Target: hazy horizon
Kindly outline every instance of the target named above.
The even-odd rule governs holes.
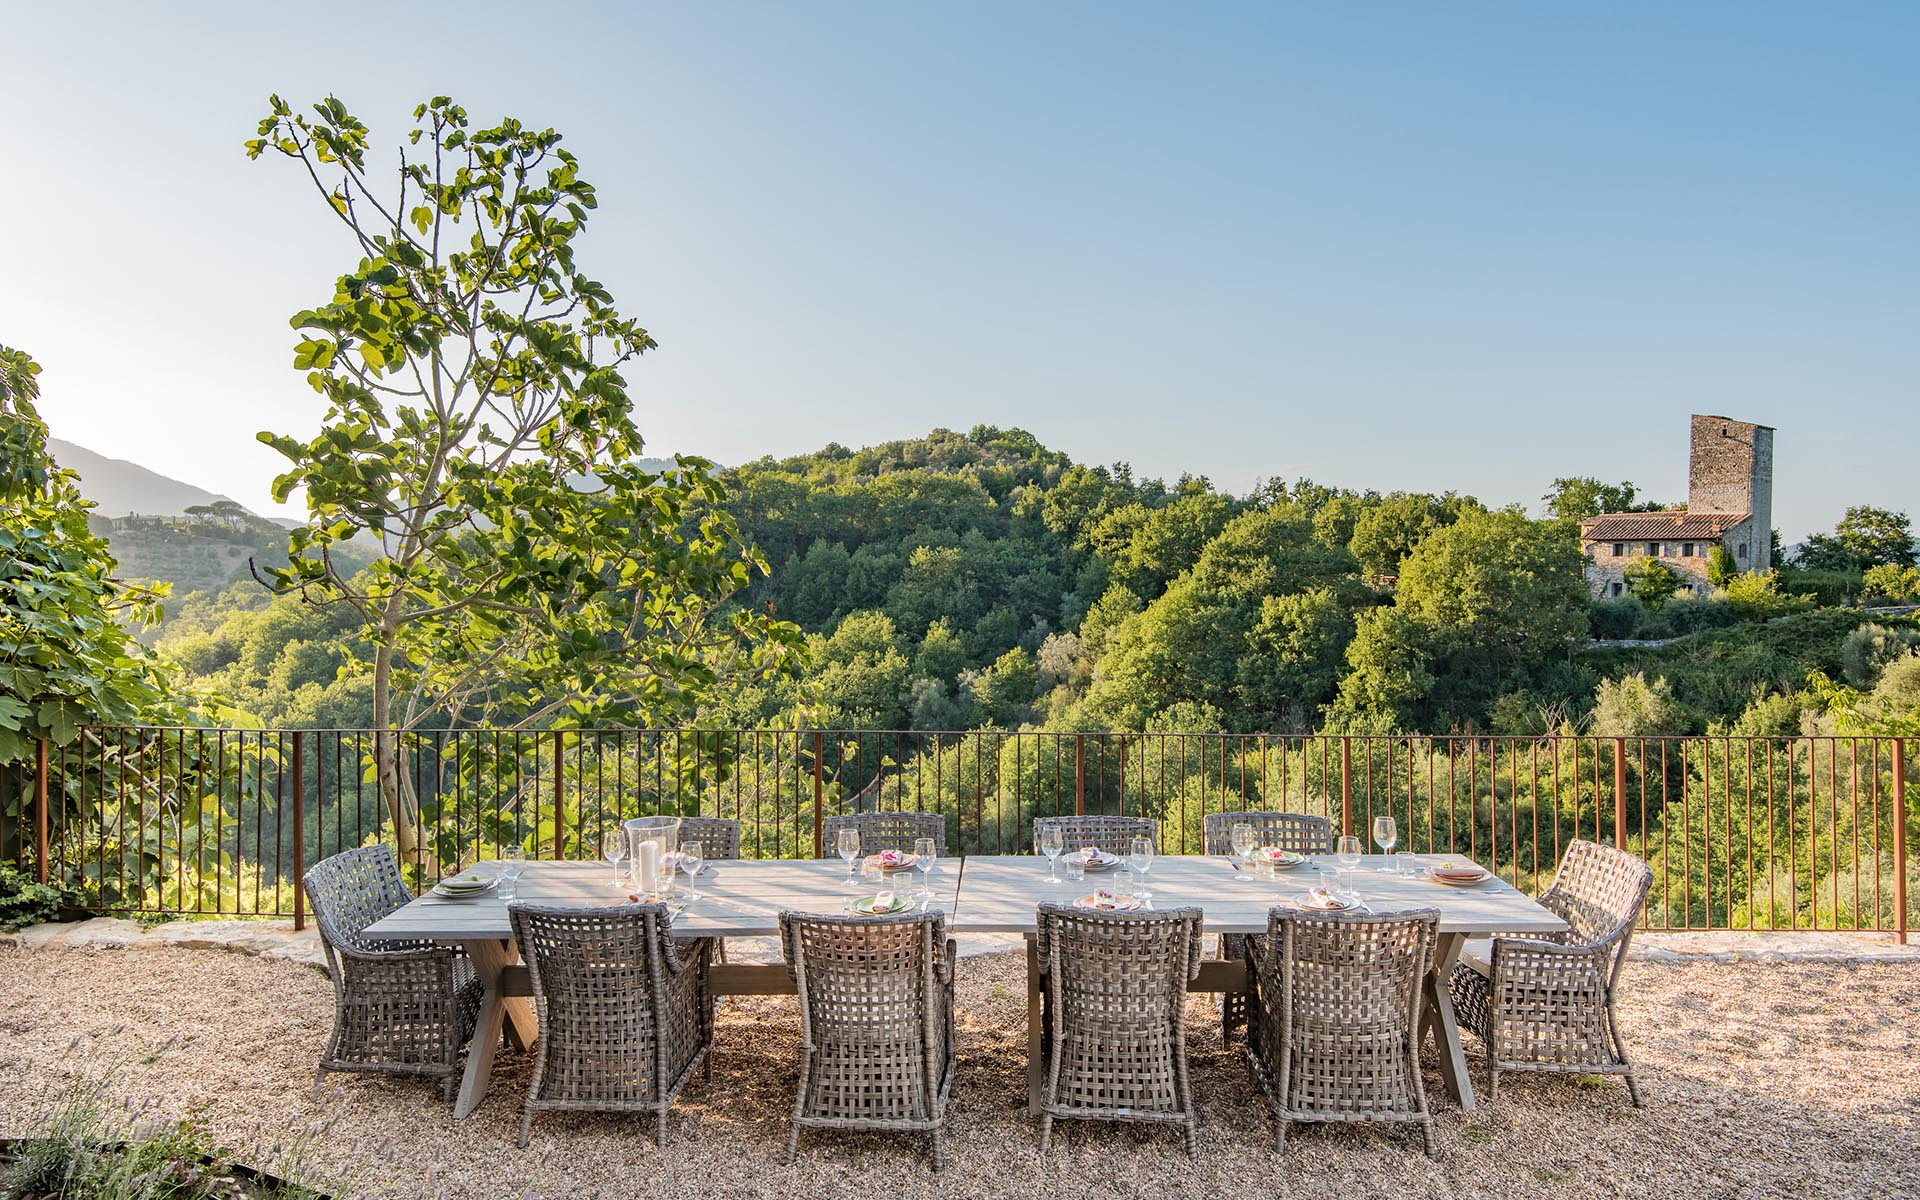
[[[298,11],[110,6],[15,11],[0,149],[32,182],[0,190],[0,220],[17,233],[0,293],[0,340],[37,356],[53,434],[280,516],[266,493],[280,462],[254,432],[311,433],[322,407],[291,363],[290,314],[323,298],[356,255],[296,167],[241,154],[271,91],[302,107],[331,91],[368,124],[383,155],[402,143],[414,102],[445,91],[485,122],[505,113],[562,130],[603,201],[581,244],[581,262],[662,345],[629,372],[650,454],[696,452],[728,464],[987,424],[1021,427],[1080,461],[1207,476],[1236,493],[1272,476],[1375,490],[1455,490],[1533,510],[1554,475],[1630,479],[1657,500],[1684,497],[1689,412],[1712,412],[1777,426],[1776,525],[1793,542],[1863,502],[1920,514],[1919,442],[1920,280],[1920,82],[1909,67],[1920,11],[1893,3],[1834,10],[1726,4],[1574,11],[1497,4],[1468,10],[1389,4],[1362,9],[1006,7],[906,11],[854,7],[580,8],[555,17],[550,69],[479,70],[499,41],[488,4],[427,27],[370,6],[338,20],[385,33],[336,63]]]

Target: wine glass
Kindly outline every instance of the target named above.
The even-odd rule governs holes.
[[[702,866],[703,856],[700,846],[691,840],[683,840],[677,856],[677,866],[687,877],[687,885],[681,895],[684,900],[690,901],[697,898],[697,893],[694,889],[694,881]]]
[[[1337,841],[1335,858],[1346,874],[1348,891],[1353,892],[1352,881],[1353,873],[1362,860],[1364,847],[1361,838],[1351,835],[1343,835]]]
[[[1146,876],[1152,865],[1155,852],[1153,838],[1143,836],[1132,839],[1129,844],[1128,859],[1129,870],[1136,879],[1136,892],[1142,903],[1150,901],[1152,892],[1145,887]]]
[[[1064,847],[1064,831],[1056,825],[1044,825],[1040,832],[1040,848],[1049,860],[1049,882],[1058,882],[1057,864]]]
[[[624,828],[616,827],[603,833],[601,841],[601,850],[603,857],[611,866],[613,871],[611,885],[617,888],[625,886],[621,871],[620,864],[628,855],[628,837]]]
[[[861,855],[861,842],[859,830],[851,828],[843,828],[837,832],[836,845],[837,853],[847,863],[848,873],[844,887],[857,888],[861,885],[856,875],[855,862]]]
[[[920,886],[917,893],[924,904],[932,900],[931,875],[938,858],[936,843],[932,837],[920,837],[915,840],[914,847],[915,862],[914,869],[920,876]]]
[[[1387,857],[1387,861],[1378,871],[1385,874],[1396,874],[1396,866],[1392,857],[1394,848],[1397,842],[1397,827],[1394,818],[1390,816],[1379,816],[1374,819],[1372,826],[1373,839]]]
[[[1248,823],[1241,822],[1233,824],[1230,834],[1230,844],[1233,851],[1240,859],[1240,869],[1236,874],[1236,879],[1246,881],[1252,878],[1247,872],[1250,868],[1250,857],[1257,844],[1257,837],[1254,827]]]

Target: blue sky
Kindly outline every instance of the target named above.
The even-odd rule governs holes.
[[[1238,492],[1276,474],[1360,487],[1450,489],[1532,505],[1555,474],[1630,478],[1662,498],[1684,495],[1686,413],[1712,411],[1778,426],[1777,522],[1792,541],[1860,501],[1920,512],[1920,72],[1920,6],[1677,5],[839,6],[407,6],[18,6],[6,16],[0,92],[0,225],[10,236],[0,287],[0,340],[39,356],[54,433],[265,508],[276,460],[254,431],[309,432],[320,408],[291,363],[287,314],[324,298],[353,255],[292,165],[240,153],[272,90],[302,104],[333,91],[394,146],[415,100],[446,91],[484,120],[506,113],[562,130],[602,197],[582,259],[662,344],[631,376],[654,451],[695,450],[725,462],[984,424],[1020,425],[1084,461],[1129,460],[1147,474],[1201,473]]]

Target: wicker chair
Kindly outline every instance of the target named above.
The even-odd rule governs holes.
[[[954,942],[946,936],[944,913],[843,917],[783,912],[780,917],[783,952],[801,1002],[802,1057],[786,1160],[794,1162],[801,1128],[928,1133],[934,1170],[944,1166],[942,1135],[955,1070],[954,1003]]]
[[[1579,839],[1570,842],[1553,884],[1539,901],[1569,924],[1567,932],[1529,937],[1503,936],[1492,939],[1490,954],[1468,953],[1454,969],[1449,984],[1460,1022],[1477,1033],[1486,1044],[1489,1064],[1488,1102],[1495,1100],[1501,1070],[1623,1075],[1635,1108],[1645,1103],[1618,1030],[1615,1006],[1619,979],[1633,930],[1652,883],[1652,871],[1646,863],[1622,850]]]
[[[1423,990],[1434,952],[1439,914],[1434,908],[1382,914],[1313,914],[1273,909],[1265,936],[1247,938],[1246,955],[1252,998],[1246,1056],[1275,1116],[1275,1148],[1283,1147],[1290,1122],[1419,1123],[1429,1157],[1436,1156],[1419,1061],[1419,1032]]]
[[[670,914],[662,904],[639,904],[590,908],[557,908],[510,903],[508,911],[515,938],[528,967],[541,1028],[518,1145],[526,1147],[534,1113],[549,1110],[657,1113],[659,1145],[665,1145],[671,1103],[697,1066],[710,1063],[714,1014],[706,979],[711,940],[695,939],[676,943],[669,933]]]
[[[1130,840],[1142,836],[1154,839],[1157,847],[1158,825],[1153,819],[1105,815],[1035,818],[1033,822],[1034,852],[1039,853],[1040,834],[1043,829],[1057,827],[1062,831],[1064,848],[1068,852],[1087,847],[1096,847],[1110,854],[1123,855],[1128,853]]]
[[[708,861],[732,861],[741,858],[741,821],[733,819],[690,817],[679,821],[679,838],[682,843],[692,842],[699,846],[703,858]]]
[[[822,857],[830,858],[836,855],[836,838],[840,830],[850,828],[859,831],[862,855],[891,851],[912,853],[918,837],[934,838],[937,855],[946,856],[946,818],[937,813],[895,812],[862,812],[828,816],[823,823]]]
[[[343,851],[313,866],[303,877],[335,992],[335,1021],[318,1070],[369,1071],[440,1078],[444,1095],[450,1098],[459,1069],[460,1052],[474,1032],[483,990],[470,961],[458,951],[426,941],[373,940],[365,936],[366,928],[414,899],[401,878],[397,861],[390,847],[378,845]]]
[[[1036,952],[1044,974],[1043,1051],[1047,1057],[1047,1076],[1040,1128],[1040,1152],[1049,1152],[1054,1118],[1100,1118],[1176,1124],[1182,1126],[1190,1159],[1197,1155],[1197,1118],[1191,1095],[1185,1035],[1187,984],[1198,975],[1202,954],[1202,910],[1195,908],[1123,913],[1090,911],[1067,905],[1039,904]]]
[[[1273,847],[1305,854],[1329,854],[1334,847],[1331,818],[1301,813],[1270,811],[1227,811],[1203,816],[1204,854],[1225,856],[1231,852],[1231,833],[1234,825],[1243,823],[1253,825],[1262,847]],[[1230,1039],[1234,1030],[1245,1025],[1247,1020],[1247,998],[1245,993],[1228,991],[1221,995],[1222,1040]],[[1245,955],[1245,935],[1221,934],[1219,941],[1219,957],[1229,961],[1241,961]]]

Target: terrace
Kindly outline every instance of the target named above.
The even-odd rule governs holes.
[[[529,862],[519,899],[538,903],[561,876],[604,882],[593,860],[615,822],[652,814],[740,821],[741,858],[695,884],[709,893],[671,916],[677,936],[766,928],[725,899],[778,866],[809,881],[775,886],[766,903],[827,912],[841,903],[832,819],[879,812],[940,814],[949,843],[936,901],[963,942],[954,988],[955,1055],[942,1172],[929,1172],[922,1138],[875,1132],[805,1132],[793,1165],[783,1162],[802,1056],[801,1004],[779,991],[781,948],[767,938],[730,937],[711,1042],[711,1079],[694,1071],[668,1109],[663,1150],[645,1113],[542,1113],[515,1147],[537,1055],[504,1044],[469,1115],[419,1077],[315,1072],[334,1022],[334,987],[297,959],[178,948],[153,937],[130,949],[11,949],[0,992],[8,1032],[0,1070],[33,1084],[0,1090],[0,1132],[23,1133],[73,1081],[103,1077],[112,1097],[149,1113],[191,1117],[207,1137],[272,1165],[287,1155],[337,1195],[794,1195],[879,1181],[923,1195],[1058,1195],[1061,1175],[1102,1178],[1128,1193],[1305,1194],[1356,1190],[1410,1196],[1905,1194],[1920,1188],[1920,1087],[1911,1070],[1920,1033],[1920,955],[1908,951],[1907,750],[1898,739],[1384,738],[806,731],[425,734],[410,744],[417,891],[455,873],[494,870],[503,848],[518,847]],[[1622,847],[1652,869],[1616,1011],[1647,1106],[1635,1108],[1617,1076],[1505,1073],[1497,1098],[1486,1094],[1487,1042],[1470,1032],[1457,1040],[1478,1099],[1453,1087],[1442,1036],[1419,1049],[1435,1157],[1413,1130],[1296,1122],[1278,1153],[1268,1104],[1249,1068],[1244,1032],[1223,1042],[1217,995],[1190,994],[1182,1030],[1198,1124],[1192,1161],[1171,1129],[1098,1120],[1060,1121],[1042,1159],[1029,1106],[1033,969],[1006,915],[1053,894],[1021,831],[1037,818],[1095,814],[1153,820],[1160,843],[1156,908],[1204,907],[1209,959],[1219,931],[1260,928],[1225,894],[1240,886],[1260,913],[1296,890],[1282,878],[1246,884],[1203,858],[1207,814],[1293,811],[1360,834],[1388,816],[1415,858],[1481,861],[1518,905],[1545,891],[1574,843]],[[289,945],[312,944],[310,898],[291,881],[344,849],[396,841],[361,763],[366,732],[156,731],[89,729],[75,752],[13,779],[0,841],[27,869],[89,880],[91,907],[153,918],[255,920]],[[1384,913],[1413,881],[1366,877],[1355,888]],[[993,864],[1017,889],[1009,901],[986,892]],[[1429,888],[1445,929],[1453,893]],[[1185,870],[1222,896],[1181,891]]]

